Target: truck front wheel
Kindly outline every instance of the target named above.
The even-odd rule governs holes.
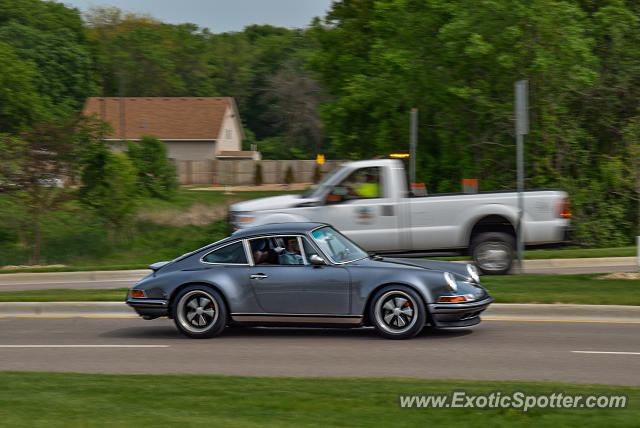
[[[513,236],[502,232],[486,232],[478,235],[472,240],[471,253],[474,262],[476,266],[483,274],[492,275],[499,275],[506,274],[510,269],[513,261],[515,244]]]

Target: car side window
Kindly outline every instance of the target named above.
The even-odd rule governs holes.
[[[215,250],[204,256],[202,260],[207,263],[248,264],[248,263],[244,247],[241,241],[240,241]]]
[[[304,261],[299,246],[298,236],[275,236],[273,237],[258,238],[250,240],[250,245],[255,265],[303,265]]]

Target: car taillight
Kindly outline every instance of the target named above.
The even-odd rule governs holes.
[[[557,202],[557,216],[563,218],[567,218],[572,216],[572,214],[570,210],[570,206],[568,198],[563,200]]]

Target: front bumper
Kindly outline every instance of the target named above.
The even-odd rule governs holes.
[[[480,315],[494,300],[491,296],[482,300],[464,303],[436,303],[427,305],[431,316],[431,321],[434,327],[440,328],[459,327],[465,327],[478,324],[481,320]]]
[[[158,299],[134,298],[128,297],[126,303],[132,307],[139,315],[150,319],[169,315],[169,309],[168,300]]]

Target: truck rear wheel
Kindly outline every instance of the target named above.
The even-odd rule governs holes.
[[[514,255],[515,241],[512,235],[501,232],[486,232],[478,235],[472,240],[471,252],[473,260],[476,266],[483,274],[492,275],[502,275],[507,273],[510,269],[512,265]]]

